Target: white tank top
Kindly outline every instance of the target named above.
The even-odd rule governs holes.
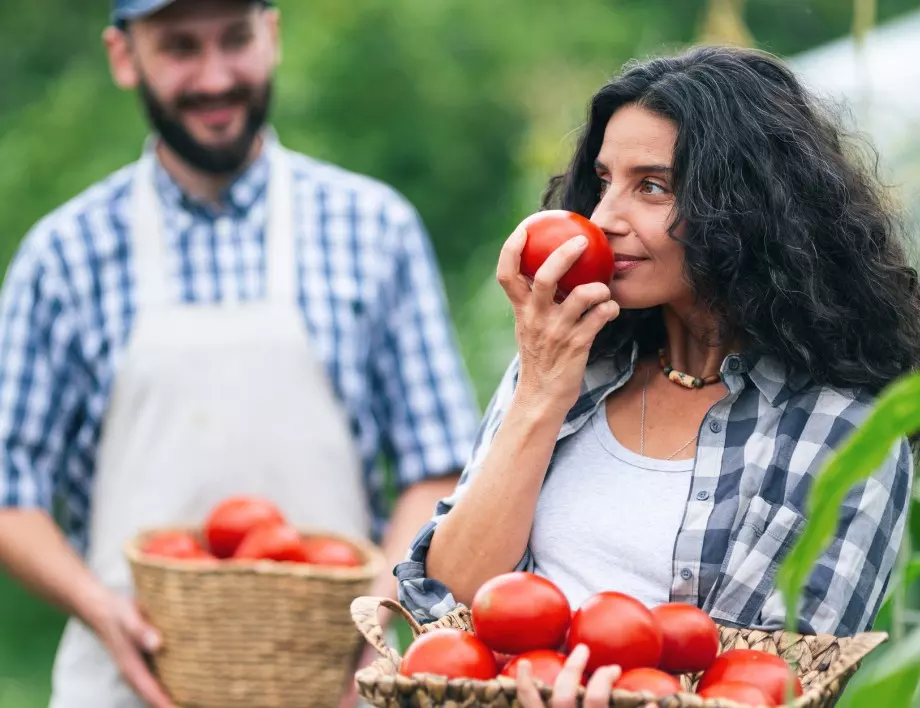
[[[539,499],[530,541],[536,572],[557,583],[575,609],[592,594],[602,591],[619,591],[634,597],[650,607],[669,602],[672,581],[674,544],[684,513],[690,488],[693,459],[669,461],[640,456],[621,445],[612,434],[606,419],[606,407],[602,404],[590,420],[576,433],[562,443],[547,476]]]

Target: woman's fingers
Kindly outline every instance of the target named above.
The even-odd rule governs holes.
[[[496,276],[499,283],[506,293],[509,299],[515,307],[520,306],[531,291],[527,280],[520,272],[520,263],[522,251],[526,242],[527,234],[523,227],[518,227],[508,238],[502,248],[499,257]]]
[[[575,708],[578,688],[581,684],[588,658],[589,650],[585,645],[579,644],[572,651],[566,661],[555,682],[551,702],[551,708]]]
[[[517,689],[517,698],[522,708],[544,708],[543,700],[534,682],[530,662],[526,660],[521,660],[518,664],[516,679]]]
[[[577,321],[588,311],[593,307],[610,301],[611,293],[608,285],[600,282],[593,282],[578,286],[567,296],[560,308],[568,321]]]
[[[589,347],[602,328],[609,322],[617,318],[620,313],[620,307],[615,301],[609,300],[595,306],[583,316],[582,320],[576,325],[572,334],[573,338],[573,345],[578,346],[584,344]]]
[[[613,665],[598,668],[593,674],[586,687],[583,708],[605,708],[609,705],[611,690],[614,683],[620,676],[622,672],[619,666]]]
[[[571,239],[560,246],[549,255],[534,275],[532,290],[537,305],[543,309],[547,309],[553,305],[557,287],[559,281],[583,253],[587,245],[587,238],[581,235]]]

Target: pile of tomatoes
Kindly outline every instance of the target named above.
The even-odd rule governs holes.
[[[583,684],[600,665],[619,665],[623,672],[613,688],[639,693],[646,692],[660,699],[683,691],[678,675],[702,672],[696,692],[703,698],[722,698],[753,706],[776,706],[784,704],[789,686],[796,697],[802,694],[801,682],[781,657],[754,650],[736,649],[719,654],[719,630],[711,618],[697,607],[675,602],[650,609],[631,596],[615,592],[602,592],[592,596],[573,612],[563,592],[549,580],[528,572],[511,572],[488,581],[477,592],[470,607],[473,633],[443,627],[420,635],[407,649],[399,670],[404,675],[432,674],[452,678],[491,679],[501,674],[515,680],[520,660],[529,660],[534,678],[551,687],[566,661],[568,650],[584,643],[590,651]]]
[[[212,562],[236,562],[265,561],[301,563],[324,566],[356,567],[364,564],[361,554],[351,545],[337,539],[317,536],[304,537],[286,519],[278,507],[267,499],[251,496],[233,496],[217,504],[206,517],[200,536],[186,531],[165,531],[152,534],[146,538],[140,550],[147,555],[173,559]]]

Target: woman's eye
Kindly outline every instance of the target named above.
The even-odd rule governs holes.
[[[600,179],[599,196],[603,197],[609,187],[609,182]]]
[[[646,194],[660,195],[668,193],[667,189],[661,185],[644,179],[639,190]]]

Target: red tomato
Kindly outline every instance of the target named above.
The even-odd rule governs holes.
[[[303,539],[302,543],[303,551],[308,563],[324,566],[343,566],[352,567],[361,566],[365,563],[359,552],[349,544],[336,539],[328,538],[313,537]]]
[[[565,242],[579,235],[584,235],[589,241],[584,252],[558,282],[556,300],[561,302],[576,286],[592,282],[610,283],[614,268],[613,251],[604,231],[582,215],[564,210],[546,210],[527,217],[521,224],[527,231],[527,239],[521,255],[520,269],[522,274],[531,279],[550,254]]]
[[[643,667],[627,671],[614,683],[613,688],[639,693],[646,692],[651,693],[657,699],[663,698],[681,692],[683,689],[679,679],[669,674],[654,668]]]
[[[232,556],[247,533],[257,526],[271,523],[282,524],[285,520],[281,512],[272,502],[258,497],[244,496],[230,497],[214,507],[205,523],[205,536],[211,552],[219,558],[228,558]]]
[[[521,654],[515,657],[502,669],[501,674],[516,680],[520,660],[527,660],[531,663],[533,677],[547,685],[552,686],[555,682],[558,675],[564,666],[566,659],[565,655],[552,650],[536,650]]]
[[[663,642],[661,632],[651,612],[639,601],[625,594],[614,592],[602,592],[592,596],[578,609],[572,622],[568,644],[574,648],[579,644],[585,644],[590,652],[587,669],[588,673],[592,673],[600,666],[615,664],[620,666],[624,672],[638,667],[656,667],[660,661]]]
[[[769,695],[755,685],[737,681],[727,681],[713,684],[704,690],[698,691],[698,695],[705,699],[713,699],[718,698],[730,700],[741,704],[759,708],[765,706],[772,708],[777,705]]]
[[[782,705],[785,701],[785,695],[789,681],[793,681],[793,690],[796,697],[801,696],[803,691],[800,681],[791,668],[781,657],[755,650],[745,649],[734,649],[721,654],[704,673],[698,685],[698,692],[723,682],[739,682],[751,684],[759,688],[776,704]]]
[[[406,651],[399,668],[399,673],[410,677],[417,674],[427,673],[451,678],[466,678],[486,680],[494,678],[497,674],[497,667],[492,651],[479,639],[473,634],[455,628],[439,628],[421,635],[412,642]]]
[[[498,672],[502,672],[509,662],[515,658],[513,655],[500,653],[498,652],[493,652]]]
[[[177,532],[161,532],[149,537],[142,546],[141,551],[148,555],[180,559],[203,559],[213,557],[202,548],[197,539],[189,533],[176,531]]]
[[[233,559],[265,559],[269,560],[305,563],[307,559],[299,532],[293,527],[289,525],[281,525],[267,524],[253,529],[246,535],[234,554]]]
[[[663,638],[663,652],[659,667],[664,671],[676,674],[703,671],[709,667],[716,658],[719,648],[719,632],[717,626],[707,613],[692,605],[681,603],[667,603],[651,610],[662,632]]]
[[[476,593],[471,604],[472,623],[475,634],[493,650],[500,653],[517,654],[538,649],[558,649],[562,644],[571,621],[571,609],[565,596],[557,586],[545,578],[531,573],[516,571],[497,576],[484,583]]]

